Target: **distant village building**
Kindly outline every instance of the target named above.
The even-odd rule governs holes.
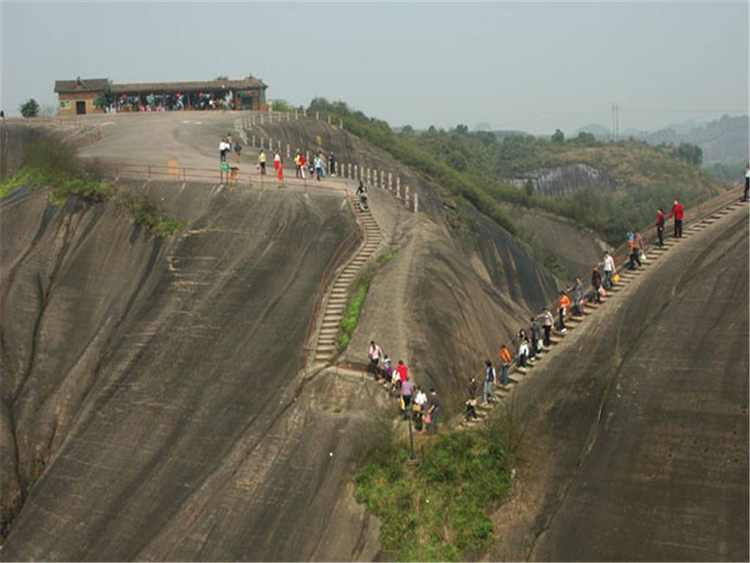
[[[181,82],[117,84],[105,79],[79,79],[56,81],[54,89],[59,98],[58,116],[79,115],[100,112],[121,112],[225,109],[243,109],[261,111],[266,110],[266,93],[267,85],[261,80],[250,77],[239,80],[224,80]]]

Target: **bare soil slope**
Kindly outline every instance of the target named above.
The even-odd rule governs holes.
[[[374,404],[366,388],[345,381],[310,379],[298,374],[307,325],[322,271],[342,239],[356,228],[340,194],[243,190],[232,193],[207,185],[147,185],[142,188],[190,225],[178,238],[162,242],[149,236],[105,203],[89,208],[71,200],[63,210],[48,207],[44,193],[18,194],[2,202],[1,306],[2,408],[0,443],[3,473],[3,520],[15,517],[1,556],[7,560],[134,560],[155,559],[248,560],[373,557],[375,547],[368,547],[368,520],[346,494],[352,451],[362,430],[364,406]]]

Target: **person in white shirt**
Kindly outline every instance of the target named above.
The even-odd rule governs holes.
[[[745,178],[745,183],[743,201],[750,201],[750,164],[749,162],[746,169]]]
[[[605,289],[609,289],[613,286],[612,278],[615,272],[615,266],[613,257],[611,256],[609,252],[606,252],[604,256],[603,270],[604,272],[604,280],[603,284]]]
[[[227,153],[231,150],[231,146],[224,137],[219,144],[220,160],[221,162],[225,162]]]
[[[379,364],[383,354],[382,348],[372,340],[368,349],[368,357],[370,362],[369,369],[377,380],[380,369],[379,371]]]

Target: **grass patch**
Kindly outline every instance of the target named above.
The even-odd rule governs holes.
[[[340,331],[338,343],[338,347],[339,351],[344,351],[348,346],[352,336],[358,324],[361,313],[369,290],[370,280],[370,276],[363,276],[358,280],[354,291],[348,303],[343,317],[340,324]]]
[[[185,227],[183,223],[168,215],[144,196],[129,194],[98,178],[98,171],[92,166],[82,164],[75,155],[75,149],[52,136],[43,136],[30,141],[25,148],[21,166],[15,174],[0,183],[0,198],[7,196],[18,188],[25,187],[32,189],[49,188],[48,197],[51,204],[60,207],[64,206],[70,197],[76,197],[90,204],[110,201],[117,207],[127,211],[135,224],[146,228],[148,232],[159,237],[169,237]]]
[[[440,435],[423,447],[420,458],[416,464],[408,464],[408,446],[393,442],[373,448],[355,476],[357,499],[381,520],[380,540],[388,559],[418,561],[428,560],[436,561],[477,560],[493,541],[493,525],[488,515],[511,491],[511,471],[515,461],[515,451],[521,441],[516,417],[511,418],[507,411],[496,413],[484,429],[461,432],[455,431]]]
[[[385,265],[394,259],[398,255],[399,249],[391,246],[383,253],[378,256],[376,261],[379,266]]]

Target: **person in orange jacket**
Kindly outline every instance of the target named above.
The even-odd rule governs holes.
[[[571,301],[564,291],[560,291],[559,308],[559,319],[560,331],[563,335],[567,331],[564,320],[568,310],[571,305]]]
[[[512,356],[510,351],[507,346],[503,344],[500,351],[499,356],[500,354],[501,367],[500,382],[502,385],[506,385],[509,383],[508,374],[509,369],[512,362]]]

